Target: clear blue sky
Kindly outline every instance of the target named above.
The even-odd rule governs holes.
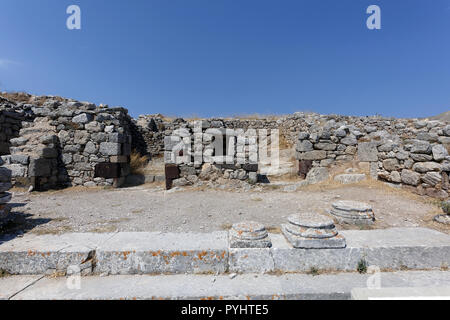
[[[450,0],[307,0],[119,0],[0,0],[0,89],[63,96],[84,101],[127,107],[132,115],[156,113],[185,116],[226,116],[242,114],[282,114],[305,110],[353,115],[367,115],[380,114],[390,116],[419,117],[437,114],[450,109]],[[72,32],[66,28],[66,8],[71,4],[80,5],[82,12],[82,30]],[[380,5],[382,12],[382,30],[368,30],[366,26],[366,8],[372,4]]]

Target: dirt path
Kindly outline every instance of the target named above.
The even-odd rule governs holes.
[[[24,194],[16,194],[12,201],[16,203],[14,210],[21,217],[16,225],[9,225],[9,232],[24,230],[37,233],[134,231],[199,232],[207,232],[226,229],[233,223],[243,220],[255,220],[263,223],[269,228],[276,231],[280,224],[285,222],[288,215],[301,211],[314,211],[324,213],[335,200],[357,200],[369,203],[373,206],[377,219],[374,228],[399,227],[427,227],[450,233],[450,229],[432,221],[433,216],[441,211],[431,200],[386,187],[382,188],[368,185],[331,187],[317,187],[290,193],[283,192],[272,187],[243,192],[216,190],[193,190],[188,188],[182,191],[166,192],[153,184],[136,187],[123,189],[71,189],[55,192]],[[337,226],[341,229],[348,229],[350,226]]]

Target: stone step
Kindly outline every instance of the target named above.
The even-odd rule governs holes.
[[[5,277],[0,279],[0,299],[23,300],[156,300],[164,299],[185,300],[237,299],[244,300],[262,299],[269,300],[292,299],[298,300],[311,299],[346,299],[362,297],[360,288],[365,288],[363,292],[375,293],[390,290],[391,296],[398,292],[404,292],[407,287],[416,295],[429,295],[430,291],[450,299],[450,271],[407,271],[403,272],[378,273],[373,275],[352,273],[309,275],[303,274],[267,275],[255,274],[233,275],[162,275],[158,276],[136,275],[78,277],[74,275],[66,277],[20,276]],[[381,289],[373,285],[379,284]]]
[[[381,269],[397,270],[410,269],[436,269],[445,268],[450,265],[450,236],[433,230],[421,228],[394,228],[375,230],[351,230],[338,232],[345,238],[347,247],[338,249],[296,249],[280,234],[269,234],[272,244],[272,248],[251,248],[247,249],[231,248],[227,230],[209,233],[163,233],[129,232],[97,234],[91,233],[79,233],[56,235],[42,235],[26,234],[22,237],[4,236],[0,238],[0,269],[14,275],[33,274],[42,274],[57,271],[65,272],[69,267],[76,266],[83,270],[83,274],[195,274],[235,272],[239,273],[266,272],[307,272],[313,269],[321,270],[354,271],[360,266],[375,266]]]

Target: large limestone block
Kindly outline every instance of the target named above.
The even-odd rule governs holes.
[[[360,161],[367,162],[371,162],[378,161],[378,153],[377,144],[372,142],[363,142],[358,144],[358,160]]]

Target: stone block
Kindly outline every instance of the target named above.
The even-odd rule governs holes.
[[[299,141],[296,146],[296,150],[299,152],[304,152],[313,151],[313,145],[310,141],[306,140],[302,141]]]
[[[301,160],[322,160],[327,158],[327,152],[322,150],[315,150],[313,151],[298,153],[298,159]]]
[[[229,272],[244,273],[262,273],[273,272],[275,267],[274,265],[274,261],[271,255],[271,250],[268,248],[254,248],[250,249],[240,248],[231,248],[229,251]]]
[[[31,159],[28,172],[28,176],[31,177],[47,177],[51,175],[51,170],[52,164],[51,160],[47,159]]]
[[[411,149],[411,153],[416,153],[431,154],[431,146],[429,142],[427,141],[418,140],[414,140],[412,143]]]
[[[351,224],[356,225],[372,225],[375,221],[375,216],[371,206],[365,203],[354,201],[338,201],[333,203],[330,213],[339,223]]]
[[[377,144],[373,142],[363,142],[358,144],[358,149],[357,153],[358,157],[358,160],[364,162],[371,162],[378,161],[378,153]]]
[[[81,124],[85,124],[90,122],[93,121],[94,117],[92,114],[83,113],[81,114],[76,116],[72,118],[72,122]]]
[[[360,182],[366,180],[366,175],[364,174],[341,174],[334,177],[334,180],[342,184],[350,184]]]
[[[128,163],[129,161],[129,160],[128,156],[110,156],[110,158],[109,158],[111,163]]]
[[[420,175],[420,174],[410,170],[404,169],[401,173],[401,181],[405,184],[409,185],[416,186],[419,184],[421,176]]]
[[[284,224],[281,226],[282,232],[288,241],[294,248],[307,249],[325,249],[344,248],[346,244],[345,238],[339,235],[332,220],[327,217],[317,213],[312,212],[310,213],[305,213],[295,214],[288,217],[289,224]]]
[[[27,155],[19,154],[13,154],[15,155],[11,155],[10,159],[11,163],[15,164],[19,164],[28,165],[29,163],[29,158],[31,158]]]
[[[11,177],[13,178],[22,177],[26,177],[27,173],[27,167],[26,165],[16,164],[12,164],[8,165],[5,165],[5,168],[9,168],[7,169],[11,170]]]
[[[319,183],[325,181],[329,179],[329,172],[327,168],[321,167],[313,167],[308,173],[306,177],[306,179],[310,184],[314,184]]]
[[[96,272],[113,274],[177,274],[190,273],[194,274],[211,273],[224,273],[228,266],[228,249],[227,232],[202,233],[201,234],[193,233],[176,234],[168,233],[121,233],[114,237],[97,250],[97,261]]]
[[[420,163],[415,163],[413,166],[413,170],[420,173],[425,173],[431,171],[441,171],[442,168],[440,164],[435,162],[418,162]]]
[[[442,145],[440,144],[432,147],[432,151],[433,157],[435,161],[439,161],[443,160],[448,156],[448,152],[446,148]]]
[[[107,156],[113,156],[120,155],[121,153],[121,145],[120,143],[108,142],[104,142],[100,143],[100,153]]]

